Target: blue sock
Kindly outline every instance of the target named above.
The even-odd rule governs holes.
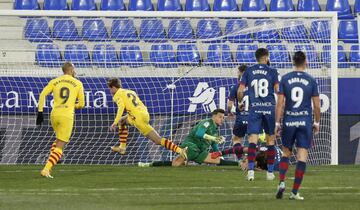
[[[252,143],[250,143],[248,149],[248,170],[254,170],[255,163],[256,149],[256,144]]]

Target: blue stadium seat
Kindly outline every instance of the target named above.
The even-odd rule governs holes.
[[[331,37],[330,30],[331,26],[329,22],[330,21],[320,20],[316,20],[311,23],[310,31],[310,35],[311,39],[318,43],[330,43]]]
[[[182,11],[182,7],[180,1],[181,0],[158,0],[157,9],[159,11]]]
[[[72,7],[71,5],[72,10],[97,10],[95,0],[72,0]]]
[[[187,41],[191,41],[193,38],[193,33],[191,25],[189,20],[182,19],[178,19],[176,20],[171,20],[169,24],[168,34],[169,38],[175,41],[182,41],[186,40]]]
[[[236,0],[214,0],[213,11],[239,11],[238,4],[237,6]]]
[[[131,11],[139,11],[137,10],[146,11],[153,11],[154,9],[153,4],[152,6],[151,0],[131,0],[129,1],[128,10]]]
[[[319,59],[317,52],[314,46],[312,45],[296,45],[294,49],[294,52],[299,51],[303,51],[306,55],[307,60],[308,64],[309,67],[314,68],[320,68]]]
[[[90,58],[89,53],[85,44],[68,44],[67,46],[66,44],[64,55],[64,60],[72,62],[75,66],[76,67],[87,67],[91,66]]]
[[[285,45],[269,45],[266,47],[269,51],[269,53],[270,65],[275,68],[291,68],[292,66],[292,62],[291,62],[289,53]]]
[[[246,20],[244,19],[239,19],[235,20],[228,20],[226,24],[225,31],[226,36],[227,40],[233,43],[249,43],[253,42],[252,38],[251,37],[251,33],[246,33],[242,32],[242,29],[244,29],[248,28],[248,24]]]
[[[158,68],[173,68],[177,67],[175,55],[173,48],[173,46],[169,44],[161,44],[159,45],[152,45],[150,55],[150,61],[152,64],[153,65]]]
[[[210,11],[210,6],[208,2],[208,0],[186,0],[185,9],[187,11]]]
[[[358,41],[358,30],[357,21],[355,20],[341,20],[339,24],[338,37],[338,39],[346,43],[357,43]]]
[[[325,45],[323,46],[323,50],[321,53],[321,60],[324,65],[328,67],[330,67],[331,61],[331,53],[330,55],[331,50],[331,46],[329,45]],[[349,67],[344,49],[342,45],[338,45],[338,68],[347,68]]]
[[[58,46],[57,46],[53,44],[39,44],[37,47],[35,58],[35,59],[39,66],[46,67],[58,67],[62,65],[62,60],[60,52]]]
[[[355,0],[354,8],[354,12],[356,16],[360,11],[360,0]]]
[[[143,58],[142,53],[139,46],[135,45],[124,45],[126,46],[121,46],[120,50],[120,54],[119,58],[120,62],[121,65],[125,65],[131,67],[140,67],[144,65],[144,61]]]
[[[297,10],[300,11],[321,11],[321,8],[319,3],[318,0],[300,0],[298,1]]]
[[[352,11],[351,13],[351,8],[349,4],[348,0],[327,0],[326,9],[326,11],[337,11],[338,13],[338,18],[340,19],[344,19],[353,18]]]
[[[271,0],[269,8],[270,11],[294,11],[294,6],[292,0]]]
[[[98,44],[96,45],[95,45],[93,50],[92,57],[93,64],[99,67],[113,68],[117,67],[121,66],[120,65],[115,48],[113,45],[107,44],[106,45],[102,44]]]
[[[214,20],[202,19],[201,21],[200,19],[197,25],[196,37],[199,39],[210,39],[214,38],[222,36],[221,35],[221,30],[219,24],[220,23],[216,20]],[[215,39],[211,40],[203,40],[203,42],[208,43],[215,43],[222,42],[222,40],[220,39]]]
[[[298,20],[290,20],[284,22],[284,27],[282,30],[282,37],[289,42],[294,43],[309,43],[309,37],[308,37],[306,28],[303,22]]]
[[[28,19],[25,25],[25,38],[29,40],[31,42],[50,42],[52,41],[51,38],[50,30],[47,22],[45,19],[37,18],[30,18],[32,19]]]
[[[176,53],[177,61],[178,63],[184,65],[198,65],[200,61],[200,54],[198,49],[196,45],[194,44],[179,44],[177,48],[177,55]]]
[[[111,11],[121,11],[126,10],[125,4],[124,4],[123,0],[101,0],[101,2],[100,9],[103,10],[108,11],[106,10]]]
[[[38,10],[39,8],[38,0],[15,0],[14,7],[17,10]]]
[[[68,10],[67,0],[44,0],[44,2],[43,9],[46,10]]]
[[[265,3],[264,0],[243,0],[241,10],[244,11],[267,11],[267,8]]]
[[[261,20],[257,20],[255,21],[255,25],[257,28],[258,26],[260,30],[259,31],[254,33],[254,39],[260,42],[267,43],[279,43],[281,42],[279,33],[278,32],[275,28],[276,28],[274,21],[270,20],[263,19]]]
[[[118,19],[113,21],[111,31],[111,38],[114,39],[119,42],[139,42],[139,39],[137,35],[136,30],[134,23],[132,19]]]
[[[231,54],[229,45],[223,44],[211,44],[210,46],[209,44],[207,55],[207,60],[205,63],[214,67],[222,67],[229,68],[233,67],[234,64],[232,58],[232,52]]]
[[[258,45],[240,45],[237,47],[236,56],[236,60],[237,64],[254,64],[256,63],[255,52],[258,48]]]
[[[83,21],[82,34],[83,38],[88,40],[89,41],[106,41],[108,38],[108,34],[103,21],[98,19],[94,19],[96,20],[85,20]]]
[[[167,42],[167,39],[165,38],[165,34],[163,25],[161,20],[157,19],[144,19],[146,20],[142,20],[140,28],[140,39],[142,39],[146,42]]]
[[[359,45],[357,44],[352,46],[351,47],[349,57],[349,65],[353,67],[360,68],[360,54]]]
[[[54,20],[53,35],[54,38],[64,41],[75,41],[80,40],[80,38],[74,22],[72,19],[61,19],[57,20]]]

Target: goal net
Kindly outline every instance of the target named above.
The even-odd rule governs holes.
[[[151,142],[140,134],[133,126],[129,128],[126,156],[111,152],[110,147],[119,143],[118,133],[109,131],[117,110],[105,83],[109,77],[120,77],[123,86],[136,91],[149,110],[152,125],[162,136],[172,139],[175,143],[180,144],[198,120],[210,117],[209,113],[217,107],[226,109],[227,97],[231,86],[237,83],[237,67],[242,64],[251,65],[255,63],[254,51],[261,47],[269,48],[271,66],[276,67],[281,75],[292,70],[291,56],[298,50],[305,51],[309,62],[308,72],[316,78],[319,84],[321,103],[321,125],[320,134],[314,138],[314,145],[310,151],[310,164],[337,164],[337,23],[336,14],[327,12],[315,13],[281,13],[203,12],[199,13],[187,12],[142,12],[34,11],[0,11],[0,109],[0,164],[43,164],[46,160],[51,145],[55,137],[49,118],[53,97],[48,95],[44,111],[45,117],[44,124],[38,128],[35,124],[39,94],[50,79],[62,75],[61,66],[66,60],[75,63],[77,76],[84,84],[86,100],[85,108],[76,111],[74,127],[70,142],[65,148],[62,164],[134,164],[139,161],[172,160],[174,154]],[[234,119],[227,118],[219,133],[226,137],[226,143],[219,148],[231,147],[232,130]]]

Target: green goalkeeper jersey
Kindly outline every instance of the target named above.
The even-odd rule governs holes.
[[[212,119],[208,119],[202,120],[195,125],[191,130],[189,134],[185,139],[184,143],[189,142],[196,144],[198,148],[202,151],[209,150],[209,146],[213,146],[212,147],[214,151],[218,151],[218,147],[217,143],[208,141],[209,140],[203,139],[204,134],[207,134],[213,136],[218,136],[218,131],[219,133],[218,127]]]

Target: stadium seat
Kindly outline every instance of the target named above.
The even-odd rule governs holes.
[[[348,68],[349,66],[349,64],[347,62],[346,55],[343,46],[339,45],[338,46],[338,68]],[[331,46],[329,45],[324,45],[322,49],[324,50],[321,53],[321,60],[324,65],[328,67],[330,67],[331,61],[331,56],[330,54],[331,50]]]
[[[119,58],[120,62],[121,65],[125,65],[131,67],[140,67],[144,65],[144,61],[143,58],[142,53],[139,46],[135,45],[124,45],[126,46],[121,46],[120,50],[120,54]]]
[[[348,0],[327,0],[326,9],[326,11],[337,11],[338,13],[338,18],[340,19],[344,19],[353,18],[352,11],[351,13],[351,8],[349,4]]]
[[[358,30],[357,21],[355,20],[341,20],[339,24],[338,37],[338,39],[344,42],[345,43],[358,43]]]
[[[241,10],[244,11],[267,11],[267,8],[265,3],[264,0],[243,0]]]
[[[93,50],[92,57],[93,64],[99,67],[113,68],[117,67],[121,66],[120,65],[115,48],[113,45],[107,44],[106,45],[102,44],[98,44],[96,45],[95,45]]]
[[[132,19],[118,19],[113,21],[111,31],[111,38],[114,39],[119,42],[139,42],[139,39],[136,32],[136,27],[135,29],[134,23]]]
[[[185,9],[187,11],[210,11],[210,6],[208,2],[208,0],[186,0]]]
[[[296,45],[293,52],[302,51],[306,54],[307,61],[310,68],[320,68],[319,59],[317,52],[314,46],[312,45]]]
[[[360,0],[355,0],[354,7],[354,11],[356,17],[357,15],[360,11]]]
[[[214,0],[213,11],[239,11],[238,4],[237,6],[236,0]]]
[[[169,44],[161,44],[159,45],[152,45],[151,48],[150,57],[150,61],[152,64],[153,65],[158,68],[173,68],[177,67],[175,56],[175,54],[173,50],[173,46]]]
[[[269,8],[270,11],[294,11],[294,6],[292,0],[271,0]]]
[[[39,8],[38,0],[15,0],[14,7],[17,10],[38,10]]]
[[[154,9],[153,4],[152,6],[151,0],[131,0],[129,1],[128,10],[131,11],[135,11],[139,10],[144,11],[153,11]]]
[[[310,31],[310,35],[311,39],[318,43],[330,43],[331,38],[330,33],[330,29],[331,27],[329,21],[321,20],[316,20],[311,23]]]
[[[157,19],[144,19],[146,20],[142,20],[140,28],[140,38],[144,40],[146,42],[167,42],[167,39],[165,38],[165,34],[163,25],[161,20]]]
[[[284,27],[282,30],[282,37],[289,42],[294,43],[309,43],[309,37],[308,37],[306,28],[303,22],[298,20],[292,20],[288,21],[285,21],[284,23]]]
[[[292,66],[291,59],[290,61],[290,56],[286,47],[284,46],[286,45],[267,45],[266,47],[269,51],[269,53],[270,65],[275,68],[291,68]]]
[[[98,19],[94,20],[85,20],[83,21],[82,34],[83,38],[88,40],[89,41],[106,41],[108,38],[108,34],[103,21]]]
[[[255,23],[255,27],[259,27],[259,31],[255,32],[254,35],[254,39],[260,42],[267,43],[277,43],[281,42],[279,33],[278,32],[275,28],[276,28],[276,26],[273,20],[267,20],[261,19],[263,20],[256,20]]]
[[[157,10],[160,11],[182,11],[182,7],[180,1],[181,0],[158,0],[157,6]]]
[[[100,9],[103,10],[108,11],[106,10],[111,11],[121,11],[126,10],[125,4],[124,4],[123,0],[101,0],[101,2]]]
[[[47,22],[45,19],[37,18],[30,18],[32,19],[28,19],[25,25],[25,38],[31,42],[51,42],[51,35],[49,27]]]
[[[72,62],[75,66],[76,67],[88,67],[91,65],[89,53],[85,44],[68,44],[67,46],[66,44],[64,55],[64,60]]]
[[[360,54],[359,45],[357,44],[352,46],[351,47],[349,57],[349,65],[353,67],[360,68]]]
[[[225,31],[226,36],[227,40],[233,43],[249,43],[253,42],[253,41],[251,37],[251,33],[246,33],[242,32],[242,29],[244,29],[248,28],[248,24],[246,20],[242,19],[239,19],[235,20],[228,20],[226,24]]]
[[[176,57],[177,57],[177,61],[179,64],[188,65],[198,65],[200,61],[200,54],[198,49],[196,45],[194,44],[179,44],[177,48],[177,52]]]
[[[208,43],[217,43],[223,41],[220,39],[215,39],[213,38],[220,37],[221,35],[221,30],[219,24],[220,23],[216,20],[203,19],[198,21],[196,35],[198,39],[212,39],[214,40],[203,40],[203,42]]]
[[[229,45],[223,44],[211,44],[213,45],[209,45],[207,55],[207,60],[205,63],[208,65],[210,65],[216,68],[219,67],[223,67],[228,68],[233,67],[232,52],[231,54]]]
[[[68,8],[67,1],[65,0],[44,0],[44,2],[43,9],[46,10],[68,10]]]
[[[35,59],[39,66],[46,67],[58,67],[62,65],[62,60],[60,52],[58,46],[57,46],[53,44],[39,44],[37,47],[35,58]]]
[[[258,48],[258,45],[240,45],[237,47],[236,56],[236,61],[238,65],[245,64],[254,64],[256,63],[255,52]]]
[[[71,5],[72,10],[97,10],[95,0],[72,0],[72,7]]]
[[[299,11],[321,11],[321,8],[319,3],[318,0],[298,0],[297,9]]]
[[[174,41],[191,41],[193,38],[193,33],[191,25],[189,20],[182,19],[178,19],[176,20],[171,20],[169,24],[168,34],[169,38],[173,40]]]
[[[75,41],[80,40],[80,38],[74,22],[72,19],[60,19],[58,20],[54,20],[53,35],[54,38],[57,39],[64,41]]]

